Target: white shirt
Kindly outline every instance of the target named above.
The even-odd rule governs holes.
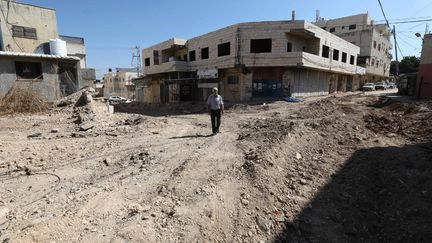
[[[219,95],[215,96],[213,94],[209,96],[207,101],[207,105],[209,105],[211,110],[217,110],[222,108],[220,107],[224,104],[223,101],[222,96]]]

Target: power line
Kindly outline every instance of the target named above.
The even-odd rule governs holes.
[[[398,43],[396,43],[397,47],[398,51],[399,49],[400,54],[402,57],[403,60],[404,58],[404,56],[400,48]]]
[[[380,0],[378,0],[378,2],[379,4],[383,15],[388,28],[390,28],[390,26],[386,16],[382,5]]]

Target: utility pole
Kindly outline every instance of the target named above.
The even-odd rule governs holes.
[[[396,80],[398,79],[399,73],[399,68],[398,53],[397,42],[396,33],[396,29],[394,24],[393,27],[393,32],[395,45],[394,49],[395,48],[396,65]]]
[[[136,64],[137,74],[138,79],[139,78],[141,74],[141,62],[142,64],[141,55],[141,51],[139,46],[136,46],[132,48],[133,52],[132,53],[132,66],[135,62]],[[136,62],[135,61],[136,59]]]

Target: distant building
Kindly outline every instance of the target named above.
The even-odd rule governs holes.
[[[420,98],[432,98],[432,34],[425,34],[423,40],[423,44],[421,57],[419,70],[417,75],[418,79],[417,78],[416,96]]]
[[[104,93],[103,91],[105,97],[114,96],[119,96],[124,97],[130,99],[135,99],[135,86],[132,81],[138,77],[137,70],[132,68],[116,68],[116,72],[109,71],[108,73],[104,75]]]
[[[369,82],[374,82],[389,78],[390,65],[392,57],[390,53],[392,48],[391,39],[392,34],[385,24],[378,24],[377,26],[367,13],[357,15],[328,20],[321,19],[314,24],[331,33],[336,35],[349,42],[360,47],[360,53],[357,64],[362,67],[366,68],[366,74],[364,77],[364,81]]]
[[[13,1],[4,0],[0,0],[0,5],[2,12],[0,18],[0,99],[14,86],[28,86],[47,100],[54,100],[72,93],[83,87],[90,85],[95,78],[95,69],[86,69],[86,56],[83,38],[69,37],[63,37],[66,41],[66,55],[61,55],[53,52],[50,47],[50,40],[62,38],[58,35],[56,10]]]
[[[325,95],[331,93],[358,89],[357,76],[365,71],[357,66],[357,57],[360,52],[360,48],[308,22],[307,21],[276,21],[244,23],[234,25],[188,40],[174,38],[142,50],[144,69],[144,76],[137,79],[136,96],[138,101],[146,103],[172,103],[184,101],[201,101],[207,98],[213,87],[218,87],[226,101],[244,101],[256,98],[274,98],[286,95],[302,96]]]

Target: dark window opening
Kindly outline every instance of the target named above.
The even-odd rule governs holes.
[[[345,26],[342,26],[341,29],[345,29]]]
[[[184,54],[183,56],[183,60],[186,61],[187,61],[187,54]]]
[[[335,32],[335,28],[330,28],[329,32],[330,30],[330,34],[331,33]]]
[[[270,53],[272,50],[272,39],[252,39],[250,42],[250,52],[253,53]]]
[[[381,49],[381,44],[378,44],[378,51],[382,50]]]
[[[328,46],[324,45],[323,44],[322,51],[322,57],[327,58],[329,58],[330,52],[330,48]]]
[[[189,54],[189,60],[191,61],[195,61],[196,59],[196,51],[194,50],[195,51],[190,51]]]
[[[306,51],[306,47],[303,46],[302,49],[303,53],[304,52]]]
[[[37,39],[37,35],[36,30],[35,28],[31,28],[19,26],[13,25],[12,28],[12,33],[13,37],[25,38],[32,39]]]
[[[228,76],[228,84],[238,84],[239,82],[239,77],[237,76]]]
[[[293,43],[289,42],[287,44],[287,52],[292,52],[292,44]]]
[[[145,66],[150,66],[150,58],[145,58]]]
[[[202,48],[201,51],[201,59],[208,59],[209,57],[209,49],[207,46],[206,48]]]
[[[339,59],[339,50],[335,49],[333,51],[333,60],[334,60],[338,61]]]
[[[347,62],[347,53],[343,52],[342,53],[342,62],[345,63]]]
[[[15,64],[17,79],[43,79],[42,72],[42,64],[38,62],[22,62],[16,61]]]
[[[375,50],[377,46],[377,42],[375,40],[373,43],[373,47]]]
[[[354,25],[349,25],[349,30],[357,29],[356,28],[356,24],[352,24]]]
[[[352,54],[350,57],[350,64],[353,65],[355,64],[355,58]]]
[[[153,52],[154,65],[159,65],[159,51],[155,50]]]
[[[218,47],[218,54],[219,58],[221,56],[226,56],[230,55],[230,42],[226,42],[228,43],[219,44]]]

